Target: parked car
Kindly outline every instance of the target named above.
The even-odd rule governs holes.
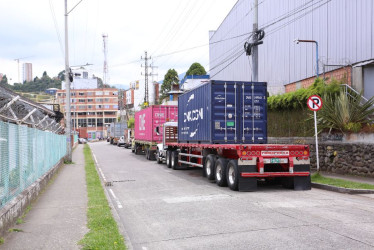
[[[117,146],[120,147],[121,146],[125,146],[126,142],[125,141],[125,136],[121,136],[117,142]]]
[[[78,138],[78,143],[81,144],[86,144],[87,142],[88,141],[84,138]]]

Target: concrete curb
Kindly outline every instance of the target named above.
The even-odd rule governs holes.
[[[7,203],[4,207],[0,209],[0,236],[5,236],[8,230],[13,226],[17,219],[17,218],[21,216],[29,205],[38,197],[40,193],[48,184],[51,179],[63,164],[64,162],[64,156],[58,163],[42,176],[39,178],[27,188],[16,197]]]
[[[325,184],[315,183],[312,182],[312,187],[315,188],[331,191],[340,193],[351,194],[374,194],[374,190],[362,189],[354,189],[338,187],[333,186]]]

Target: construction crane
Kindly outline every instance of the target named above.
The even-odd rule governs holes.
[[[18,83],[20,83],[20,73],[19,62],[22,58],[23,59],[29,58],[34,56],[26,56],[28,57],[17,58],[13,60],[16,61],[17,61],[18,71]]]

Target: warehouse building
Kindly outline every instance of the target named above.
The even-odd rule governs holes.
[[[259,71],[258,80],[268,82],[268,88],[271,94],[293,91],[312,84],[318,70],[320,76],[329,79],[333,77],[344,82],[359,91],[363,91],[365,97],[370,97],[374,95],[374,46],[373,42],[374,34],[374,5],[373,0],[258,0],[258,27],[266,32],[259,49]],[[252,56],[247,56],[244,50],[244,43],[250,41],[253,28],[253,18],[254,0],[239,0],[228,14],[216,31],[210,31],[210,53],[209,57],[211,79],[218,80],[240,80],[251,81]],[[298,40],[312,40],[316,42],[294,42]],[[318,43],[318,58],[316,51],[316,43]]]

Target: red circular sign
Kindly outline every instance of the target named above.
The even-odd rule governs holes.
[[[320,96],[316,95],[313,95],[309,97],[307,101],[308,108],[313,111],[317,111],[321,109],[322,107],[323,101],[322,103],[322,98]]]

